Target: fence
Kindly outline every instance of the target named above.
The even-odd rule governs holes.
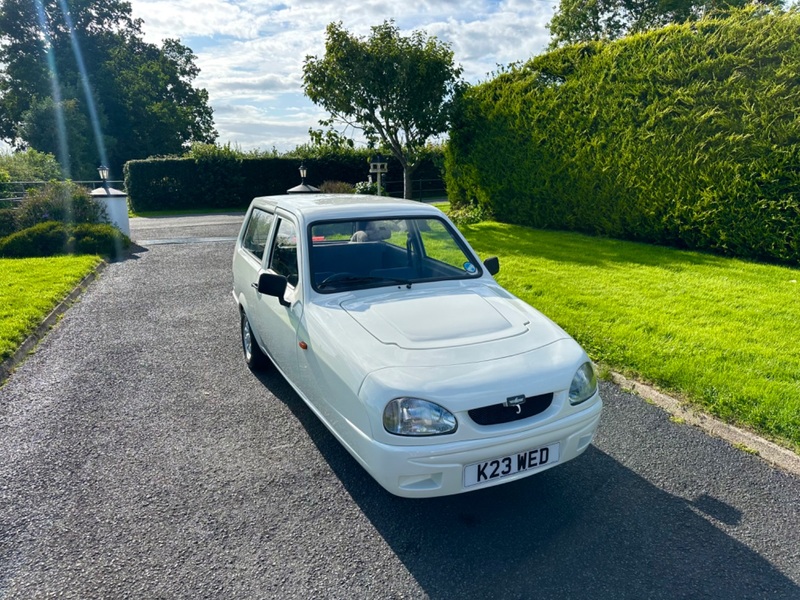
[[[49,182],[39,181],[33,181],[25,182],[13,181],[11,182],[0,183],[0,208],[9,207],[14,208],[14,206],[23,200],[28,190],[46,185]],[[80,185],[90,190],[103,186],[104,181],[73,181],[73,183]],[[123,188],[124,181],[118,180],[104,182],[110,187],[114,187]]]
[[[443,179],[420,179],[412,180],[412,190],[411,199],[420,200],[447,199],[447,192]],[[385,190],[387,195],[402,198],[404,193],[404,184],[403,180],[391,180],[389,181],[382,181],[382,185]]]

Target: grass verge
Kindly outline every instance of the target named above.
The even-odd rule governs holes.
[[[0,361],[10,358],[20,345],[36,328],[62,299],[66,297],[77,284],[100,263],[99,256],[62,256],[43,258],[15,259],[0,259]]]
[[[557,322],[582,344],[592,358],[603,366],[653,385],[694,404],[726,421],[746,426],[800,450],[800,321],[800,270],[654,246],[585,236],[579,234],[534,230],[489,221],[460,228],[481,256],[496,254],[502,259],[498,282]]]

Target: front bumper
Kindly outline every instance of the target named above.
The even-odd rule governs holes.
[[[591,442],[598,426],[602,407],[601,398],[597,395],[587,401],[586,409],[530,430],[489,438],[423,446],[395,446],[372,441],[369,449],[361,454],[360,461],[371,475],[389,492],[398,496],[417,498],[451,495],[515,481],[571,460],[584,452]],[[559,444],[559,461],[532,470],[528,469],[503,478],[495,479],[468,487],[464,486],[464,468],[468,465],[524,452],[555,443]]]

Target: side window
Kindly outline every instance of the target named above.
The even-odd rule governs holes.
[[[298,281],[297,231],[294,224],[288,220],[280,219],[277,232],[272,249],[269,268],[276,273],[287,277],[288,283],[292,286],[296,286]]]
[[[274,219],[274,215],[259,209],[254,209],[251,214],[245,233],[242,240],[242,247],[254,255],[260,260],[263,258],[265,248]]]

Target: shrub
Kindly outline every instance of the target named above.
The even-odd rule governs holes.
[[[61,254],[67,254],[71,253],[68,248],[69,236],[66,225],[55,221],[47,221],[22,230],[4,238],[0,239],[0,256],[7,257],[43,257]]]
[[[16,220],[15,216],[16,210],[9,208],[0,208],[0,238],[10,235],[16,231]]]
[[[73,225],[55,221],[48,221],[22,230],[0,239],[0,256],[9,258],[42,257],[64,254],[96,254],[114,259],[123,257],[130,244],[130,239],[113,226],[106,224],[85,224]]]
[[[130,245],[130,239],[113,226],[108,224],[82,224],[73,226],[74,254],[95,254],[115,259],[124,257]]]
[[[64,223],[100,223],[108,220],[105,210],[102,205],[94,201],[86,189],[71,182],[57,182],[53,181],[39,188],[34,188],[29,190],[26,197],[20,204],[16,217],[16,227],[21,230],[48,221],[56,221]]]
[[[358,194],[362,194],[377,195],[377,183],[365,181],[362,181],[355,184],[354,189],[354,193]]]
[[[458,226],[474,224],[482,221],[493,220],[493,216],[488,208],[483,205],[470,205],[452,209],[448,213],[448,217]]]
[[[323,193],[340,194],[354,194],[354,185],[350,183],[339,181],[331,181],[329,180],[322,183],[319,190]]]

